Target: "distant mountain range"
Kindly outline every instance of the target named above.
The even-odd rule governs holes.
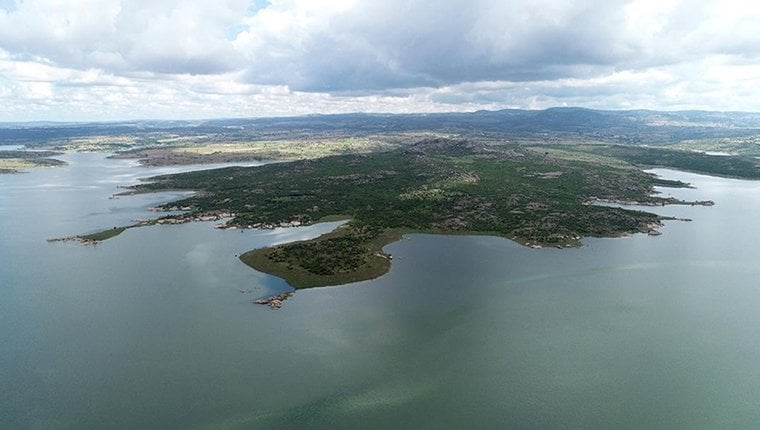
[[[24,143],[32,145],[36,142],[94,136],[169,134],[186,135],[211,134],[223,134],[234,140],[269,138],[303,137],[336,134],[364,135],[377,133],[422,131],[452,133],[502,139],[513,137],[545,137],[583,139],[615,143],[648,144],[666,144],[691,139],[760,135],[760,113],[693,111],[666,112],[644,110],[610,111],[570,107],[541,110],[516,110],[480,111],[467,113],[401,114],[367,114],[363,113],[270,118],[197,120],[193,121],[166,121],[154,120],[99,123],[0,123],[0,145]]]

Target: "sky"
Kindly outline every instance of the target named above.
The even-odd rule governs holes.
[[[94,121],[140,119],[189,119],[274,116],[350,112],[433,112],[512,108],[537,109],[559,106],[578,106],[601,109],[714,110],[760,111],[760,2],[743,0],[190,0],[0,0],[0,121]]]

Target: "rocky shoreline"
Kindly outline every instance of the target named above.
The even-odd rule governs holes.
[[[68,237],[54,238],[48,238],[46,242],[79,242],[83,246],[94,245],[99,243],[102,241],[90,239],[86,239],[79,236],[66,236]]]
[[[268,305],[270,309],[275,310],[279,310],[282,306],[284,301],[293,295],[293,292],[287,292],[272,296],[266,298],[262,298],[251,301],[255,304]]]
[[[714,206],[715,202],[711,200],[688,201],[671,198],[654,201],[642,201],[623,199],[607,199],[592,197],[587,200],[584,204],[590,205],[598,203],[607,204],[616,204],[630,206],[649,206],[654,207],[658,206],[673,205],[709,206]]]

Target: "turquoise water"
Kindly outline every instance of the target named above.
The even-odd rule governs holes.
[[[380,279],[347,286],[300,291],[278,312],[249,303],[252,299],[289,288],[283,281],[248,269],[235,255],[258,246],[316,236],[337,224],[269,231],[219,231],[210,222],[134,229],[96,246],[45,242],[45,238],[95,231],[149,216],[148,207],[180,196],[179,192],[108,199],[121,186],[165,170],[139,168],[127,160],[106,160],[102,154],[67,154],[69,166],[0,177],[0,421],[0,428],[578,428],[752,428],[760,419],[760,255],[759,246],[760,183],[660,170],[665,177],[695,183],[695,190],[662,190],[677,197],[715,200],[715,207],[657,207],[662,214],[693,218],[692,222],[668,221],[661,236],[586,240],[584,248],[531,250],[500,238],[412,235],[387,247],[394,256],[392,271]]]

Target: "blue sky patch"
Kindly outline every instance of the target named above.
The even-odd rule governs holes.
[[[16,0],[0,0],[0,10],[4,10],[7,12],[12,12],[17,9],[16,8]]]
[[[248,9],[248,15],[251,16],[255,15],[257,13],[261,10],[266,8],[272,3],[268,0],[254,0],[251,4]]]

